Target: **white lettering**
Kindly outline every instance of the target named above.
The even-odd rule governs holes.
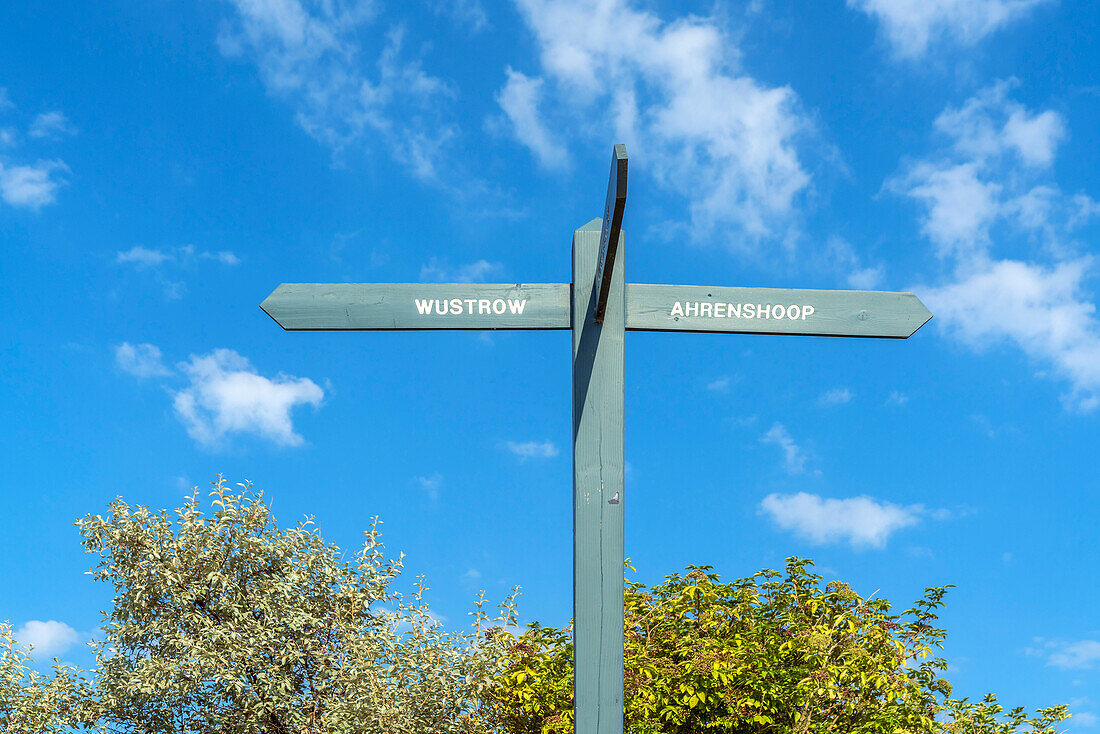
[[[486,299],[478,299],[478,314],[486,314],[490,313],[490,300]]]
[[[674,305],[671,310],[670,316],[675,317],[680,316],[681,318],[684,314],[681,302],[677,301]]]
[[[780,319],[785,318],[786,312],[786,307],[782,305],[776,305],[771,308],[773,318]]]
[[[741,318],[741,314],[742,304],[726,304],[728,308],[728,315],[731,317]]]
[[[492,306],[494,314],[504,314],[506,307],[505,301],[501,299],[497,299],[493,301],[493,306]]]
[[[464,299],[464,303],[466,304],[466,313],[473,314],[474,306],[478,299]]]
[[[795,320],[799,318],[800,313],[800,309],[797,305],[793,304],[788,307],[788,319]]]
[[[709,303],[702,303],[700,306],[700,316],[711,317],[712,313],[713,304]]]
[[[804,305],[802,308],[802,320],[806,320],[807,316],[811,315],[815,312],[815,308],[811,305]]]
[[[714,316],[719,318],[726,317],[725,311],[727,304],[723,303],[714,303]]]
[[[699,302],[690,303],[690,302],[686,304],[685,311],[685,316],[699,316]]]
[[[446,300],[435,299],[435,309],[437,314],[442,315],[446,315],[448,308],[448,304]]]
[[[512,314],[522,314],[524,310],[527,299],[518,300],[510,299],[508,303],[509,303],[509,308]]]
[[[430,314],[431,310],[431,299],[414,299],[419,314],[423,315]]]
[[[755,304],[748,303],[743,305],[743,312],[744,318],[749,319],[755,318]]]
[[[450,304],[450,313],[454,315],[458,315],[463,312],[461,299],[451,299]]]
[[[757,316],[758,319],[763,318],[770,318],[770,308],[766,305],[756,304]]]

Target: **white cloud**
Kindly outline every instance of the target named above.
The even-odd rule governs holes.
[[[319,406],[324,396],[322,389],[308,378],[299,378],[281,373],[271,379],[259,375],[246,358],[229,349],[218,349],[206,355],[191,357],[190,362],[180,363],[177,368],[190,379],[190,385],[174,394],[174,409],[192,438],[209,447],[217,446],[229,433],[253,433],[281,445],[296,446],[303,443],[303,438],[294,431],[290,413],[299,404]]]
[[[870,547],[881,548],[892,534],[902,528],[916,524],[923,509],[920,505],[902,506],[864,496],[845,499],[829,499],[802,492],[791,495],[769,494],[759,505],[760,511],[771,517],[781,528],[815,544],[823,544],[846,541],[854,548]]]
[[[169,274],[179,274],[181,269],[193,267],[198,260],[212,260],[227,266],[237,266],[241,259],[232,251],[220,251],[214,252],[199,250],[193,245],[164,249],[153,249],[137,245],[128,250],[117,252],[115,260],[119,264],[130,265],[141,271],[149,271],[153,279],[160,284],[166,297],[170,299],[178,299],[187,291],[183,280],[169,278]]]
[[[1031,10],[1053,0],[848,0],[848,5],[876,18],[892,45],[895,53],[898,57],[913,58],[923,55],[935,42],[946,39],[965,45],[975,44],[1002,27],[1027,15]]]
[[[818,404],[824,406],[831,406],[849,403],[853,397],[853,393],[846,387],[841,388],[834,388],[827,391],[818,398]]]
[[[472,583],[481,579],[482,575],[476,568],[470,568],[462,575],[461,580],[464,582]]]
[[[225,250],[215,252],[199,250],[193,245],[187,245],[173,249],[152,249],[137,245],[126,251],[119,251],[116,256],[116,262],[122,264],[132,264],[139,268],[154,268],[168,262],[178,262],[182,264],[192,262],[196,259],[207,260],[214,260],[226,265],[233,266],[237,265],[242,261],[234,252]]]
[[[1007,96],[1017,82],[1009,79],[981,91],[958,108],[948,108],[936,120],[936,129],[950,141],[947,150],[913,164],[908,172],[888,183],[891,188],[920,202],[925,210],[921,228],[947,266],[951,278],[937,287],[918,289],[935,314],[941,330],[976,349],[1003,342],[1015,345],[1037,362],[1053,368],[1042,370],[1070,382],[1067,405],[1088,411],[1100,404],[1100,322],[1086,285],[1091,274],[1092,259],[1076,252],[1080,248],[1071,235],[1091,200],[1088,196],[1066,197],[1049,177],[1058,145],[1067,135],[1061,116],[1052,111],[1032,112]],[[1019,258],[1021,248],[1035,248],[1040,243],[1034,261]],[[1013,245],[1016,257],[999,259],[995,250]]]
[[[141,378],[164,376],[171,374],[171,371],[163,364],[161,350],[153,344],[145,343],[135,345],[125,342],[116,347],[115,353],[117,365],[124,371]]]
[[[1033,115],[1021,104],[1008,97],[1009,92],[1019,84],[1016,79],[999,81],[980,91],[957,109],[948,108],[938,116],[934,124],[937,130],[952,138],[955,150],[972,160],[983,162],[1014,152],[1028,166],[1044,167],[1051,165],[1058,146],[1067,133],[1063,117],[1051,109]]]
[[[231,251],[219,251],[212,253],[204,253],[203,256],[212,259],[214,259],[226,265],[234,266],[240,264],[240,259],[236,254]]]
[[[922,293],[948,332],[976,348],[1008,340],[1037,360],[1051,362],[1056,371],[1074,387],[1067,398],[1071,404],[1086,410],[1096,408],[1100,389],[1100,329],[1094,304],[1084,299],[1083,281],[1092,260],[1084,258],[1047,267],[1010,260],[984,261],[971,272],[962,275],[954,282]]]
[[[559,453],[557,446],[552,442],[548,440],[541,442],[536,441],[518,442],[508,441],[506,444],[507,449],[522,460],[530,458],[549,458],[556,457]]]
[[[435,12],[449,15],[457,22],[467,27],[475,33],[485,30],[489,25],[488,16],[480,0],[434,0],[433,5]]]
[[[434,473],[428,476],[420,476],[416,478],[421,487],[427,491],[430,500],[438,500],[440,494],[440,490],[444,482],[443,476],[439,473]]]
[[[1075,230],[1086,223],[1094,217],[1100,216],[1100,202],[1094,200],[1090,197],[1084,194],[1078,194],[1073,197],[1073,202],[1074,210],[1069,221],[1068,225],[1071,230]]]
[[[32,165],[6,166],[0,161],[0,197],[11,206],[28,208],[36,210],[55,201],[57,191],[65,182],[63,175],[70,170],[60,159],[51,161],[39,161]]]
[[[731,380],[729,376],[722,376],[713,380],[706,385],[707,389],[714,392],[725,393],[729,391]]]
[[[1077,642],[1063,643],[1054,643],[1055,648],[1049,655],[1048,664],[1057,667],[1067,669],[1092,669],[1100,665],[1100,641],[1092,640],[1082,640]]]
[[[568,154],[564,147],[548,129],[539,113],[539,107],[544,80],[531,78],[508,67],[507,72],[507,80],[504,87],[497,93],[496,100],[511,123],[511,129],[518,141],[530,149],[544,168],[559,169],[567,166]]]
[[[1073,712],[1072,717],[1070,720],[1072,724],[1087,727],[1095,727],[1100,720],[1097,715],[1089,712]]]
[[[138,267],[155,267],[174,257],[171,254],[160,250],[151,249],[138,245],[126,251],[119,251],[116,256],[116,263],[133,264]]]
[[[776,445],[782,450],[786,472],[792,474],[798,474],[804,471],[807,460],[807,456],[794,440],[785,426],[777,422],[771,428],[761,439],[763,443]]]
[[[27,132],[31,138],[57,138],[63,135],[75,133],[75,129],[63,113],[54,111],[38,114]]]
[[[33,654],[38,660],[62,654],[72,646],[80,641],[81,637],[77,631],[65,623],[52,620],[46,621],[31,620],[27,622],[15,632],[14,637],[22,646],[33,645]]]
[[[483,282],[492,275],[499,275],[503,270],[502,264],[489,262],[483,259],[470,263],[454,267],[449,266],[445,261],[432,257],[428,264],[421,267],[420,278],[421,282],[457,282],[462,283]]]
[[[265,87],[274,96],[288,103],[294,110],[297,122],[308,134],[337,153],[352,144],[362,145],[391,155],[422,179],[433,179],[443,146],[457,134],[456,128],[441,119],[440,110],[452,92],[443,81],[424,72],[418,60],[402,61],[403,30],[392,28],[374,62],[374,75],[366,75],[368,51],[361,44],[362,30],[375,15],[375,3],[363,0],[230,0],[237,12],[235,19],[223,25],[218,41],[225,56],[243,57],[255,63]]]
[[[825,250],[828,266],[844,274],[848,286],[854,289],[874,289],[880,285],[884,277],[884,269],[881,265],[871,266],[866,266],[857,254],[851,244],[841,237],[834,235],[828,239]]]
[[[810,128],[790,87],[768,87],[741,71],[737,47],[714,20],[690,15],[668,22],[626,0],[515,0],[522,15],[537,39],[542,73],[536,78],[510,70],[505,90],[545,82],[546,109],[538,108],[540,119],[524,116],[515,130],[541,160],[547,157],[545,141],[530,132],[535,129],[565,130],[591,138],[593,129],[611,132],[630,149],[646,151],[636,162],[667,190],[683,197],[690,208],[692,234],[711,235],[731,224],[754,239],[778,235],[787,229],[800,196],[811,183],[794,144]],[[532,103],[523,108],[525,114],[537,114]],[[665,229],[674,231],[683,225],[673,224]]]
[[[905,405],[910,400],[909,396],[904,393],[895,390],[890,393],[886,400],[886,405],[898,407]]]

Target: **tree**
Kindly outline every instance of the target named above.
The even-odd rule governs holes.
[[[13,637],[11,625],[0,621],[0,733],[66,734],[79,717],[79,703],[85,699],[86,685],[73,666],[61,664],[55,659],[51,677],[38,672],[31,667],[31,650],[20,646]]]
[[[945,633],[932,625],[948,587],[928,588],[923,598],[900,615],[892,615],[885,599],[863,599],[842,581],[820,586],[821,576],[809,572],[813,562],[793,557],[787,561],[785,576],[767,569],[746,579],[723,584],[709,566],[689,566],[686,575],[674,574],[652,589],[628,580],[625,591],[624,727],[629,734],[695,734],[705,731],[745,734],[764,734],[940,732],[946,734],[1011,734],[1026,725],[1038,734],[1052,734],[1056,723],[1068,717],[1065,705],[1043,709],[1031,718],[1019,708],[1000,721],[1001,708],[993,695],[978,703],[950,699],[951,685],[940,675],[947,662],[929,655],[942,645]],[[518,638],[506,633],[510,646],[507,666],[484,697],[480,713],[489,727],[511,734],[564,734],[572,732],[572,631],[533,624]]]
[[[197,490],[172,517],[115,500],[107,517],[89,515],[77,522],[86,550],[101,555],[93,577],[114,585],[114,608],[104,615],[103,639],[92,643],[97,660],[91,688],[81,708],[81,720],[101,731],[152,734],[315,734],[337,732],[392,734],[450,733],[470,729],[469,711],[500,666],[504,641],[488,633],[482,597],[476,604],[475,633],[446,635],[424,606],[422,577],[409,604],[387,588],[402,568],[402,558],[385,560],[376,518],[360,551],[347,561],[335,545],[325,543],[309,518],[284,531],[276,527],[261,495],[245,484],[234,494],[219,477],[211,494],[216,512],[207,517],[200,508]],[[498,622],[514,623],[514,593],[502,605]]]

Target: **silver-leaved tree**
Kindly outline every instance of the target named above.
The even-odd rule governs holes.
[[[422,578],[408,601],[388,588],[402,567],[402,557],[386,561],[376,518],[361,550],[347,559],[336,546],[323,541],[309,518],[288,529],[278,529],[261,495],[245,484],[232,492],[220,477],[211,493],[214,512],[204,514],[197,490],[172,517],[115,500],[106,516],[87,516],[77,522],[86,550],[101,556],[93,578],[115,586],[113,610],[104,614],[102,639],[92,643],[98,661],[77,713],[79,720],[103,732],[198,734],[308,734],[345,732],[361,734],[410,734],[464,732],[471,728],[467,715],[501,664],[502,649],[489,630],[489,623],[514,624],[514,593],[500,606],[500,615],[491,621],[477,600],[473,633],[447,634],[425,608]]]

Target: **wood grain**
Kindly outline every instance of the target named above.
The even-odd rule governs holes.
[[[385,283],[283,283],[261,305],[262,309],[286,330],[471,330],[570,329],[570,285],[566,283],[541,284]],[[430,313],[421,313],[417,305],[417,299],[431,301]],[[522,313],[513,313],[512,302],[523,302]],[[442,304],[445,314],[438,313]],[[503,306],[503,313],[494,312]]]
[[[622,734],[623,724],[624,524],[624,300],[623,257],[614,260],[603,323],[595,321],[596,289],[594,279],[602,219],[596,219],[573,234],[573,296],[574,552],[574,681],[576,734]],[[622,248],[624,237],[620,232],[618,247]]]
[[[931,318],[932,314],[914,294],[905,292],[859,291],[637,284],[627,284],[626,289],[626,330],[745,333],[886,338],[907,338]],[[742,308],[738,317],[731,316],[732,306],[742,307],[750,303],[754,314],[763,306],[769,306],[767,318],[743,317],[750,309]],[[711,304],[709,316],[693,314],[687,304]],[[791,305],[799,307],[797,318],[789,318]],[[714,316],[715,304],[721,304],[720,316]],[[689,315],[679,315],[678,310],[687,310]],[[806,316],[806,306],[813,308]]]

